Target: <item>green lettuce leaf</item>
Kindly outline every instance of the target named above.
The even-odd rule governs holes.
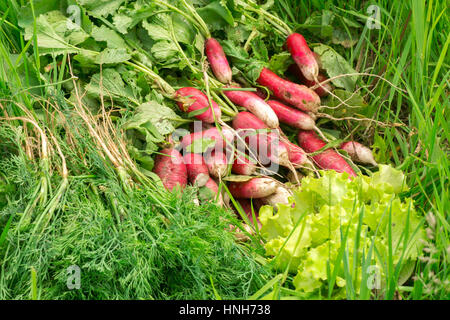
[[[302,181],[301,187],[294,191],[294,207],[279,204],[276,214],[271,206],[263,206],[260,210],[259,217],[262,224],[261,234],[265,241],[266,253],[275,268],[280,271],[288,270],[295,275],[293,284],[300,293],[316,295],[328,286],[332,273],[334,286],[332,290],[334,298],[345,296],[345,290],[348,281],[352,281],[353,288],[358,293],[362,284],[363,258],[368,259],[382,270],[388,263],[389,252],[392,252],[392,260],[395,264],[400,263],[402,272],[398,282],[404,282],[411,268],[411,262],[416,260],[421,251],[424,234],[422,223],[415,210],[413,202],[411,198],[401,199],[398,194],[405,190],[405,178],[402,172],[389,166],[381,165],[379,171],[369,176],[359,176],[350,181],[347,174],[333,171],[321,171],[321,178],[306,177]],[[370,258],[366,256],[373,243],[377,254],[372,254]],[[348,262],[344,265],[344,256]]]

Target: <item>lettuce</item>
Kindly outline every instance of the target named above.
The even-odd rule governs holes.
[[[400,193],[407,190],[403,173],[389,166],[380,165],[379,171],[369,177],[361,175],[351,181],[346,173],[332,171],[322,171],[320,178],[303,178],[301,187],[295,191],[292,200],[295,206],[279,204],[276,214],[271,206],[263,206],[260,211],[260,219],[262,224],[261,233],[265,241],[266,254],[277,270],[288,270],[295,275],[293,282],[295,289],[303,293],[316,294],[331,283],[334,291],[341,295],[351,277],[352,285],[356,292],[360,291],[364,265],[376,265],[381,271],[381,277],[385,277],[389,261],[401,267],[415,260],[422,249],[421,239],[425,237],[422,222],[414,208],[413,201],[409,198],[403,199],[399,197]]]

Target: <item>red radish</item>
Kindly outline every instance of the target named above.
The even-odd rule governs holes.
[[[251,160],[245,156],[241,154],[236,154],[236,157],[234,162],[232,166],[232,172],[239,175],[249,175],[247,176],[254,174],[256,170],[256,164],[254,160]]]
[[[319,167],[326,170],[334,170],[338,172],[346,172],[352,177],[357,176],[351,166],[338,153],[331,149],[328,149],[312,157]],[[299,144],[306,152],[311,153],[315,152],[324,147],[326,143],[320,139],[314,131],[299,131],[298,138]]]
[[[209,178],[209,179],[206,183],[202,188],[204,188],[200,190],[208,190],[209,195],[203,198],[211,198],[211,193],[214,198],[216,198],[216,197],[219,192],[219,188],[216,182],[211,178]],[[223,203],[223,199],[221,194],[219,194],[218,203],[220,205],[224,204]]]
[[[187,147],[192,144],[195,140],[200,139],[206,139],[204,140],[210,139],[216,141],[214,147],[218,149],[222,149],[227,145],[223,138],[224,137],[227,143],[231,143],[234,139],[234,135],[231,130],[226,128],[222,128],[221,132],[215,127],[209,129],[189,134],[183,137],[181,141],[181,146],[183,149]],[[202,153],[203,150],[190,150],[196,153]]]
[[[314,80],[309,80],[305,78],[301,71],[296,64],[292,64],[289,68],[288,70],[298,78],[300,82],[308,87],[312,87],[318,85],[318,83],[322,82],[328,79],[326,76],[321,73],[319,73],[317,78],[318,82]],[[321,97],[327,96],[330,93],[327,91],[331,91],[333,90],[333,86],[328,81],[327,83],[323,84],[316,89],[314,91]]]
[[[281,78],[267,68],[263,68],[257,81],[260,84],[267,87],[271,92],[272,90],[274,96],[284,102],[304,111],[317,112],[320,106],[320,97],[314,91],[303,85],[300,85]]]
[[[280,122],[284,123],[296,128],[306,130],[312,130],[315,126],[315,122],[313,118],[309,115],[299,110],[291,108],[285,105],[280,102],[273,100],[266,101],[274,111],[278,117]]]
[[[237,113],[232,122],[232,125],[235,130],[242,129],[250,129],[248,128],[260,130],[265,129],[269,129],[269,127],[261,120],[257,117],[251,113],[244,111]]]
[[[255,130],[269,130],[268,126],[265,124],[258,118],[254,115],[248,112],[240,112],[235,117],[232,125],[235,130],[240,130],[239,132],[240,136],[244,138],[246,142],[252,150],[256,151],[260,157],[262,162],[265,164],[271,161],[285,166],[289,166],[288,156],[288,152],[285,145],[281,142],[280,142],[278,133],[273,131],[267,132],[255,132]]]
[[[209,101],[207,96],[199,90],[195,88],[189,87],[185,87],[176,91],[174,98],[176,100],[179,107],[183,112],[191,112],[204,109],[205,111],[195,116],[199,120],[210,123],[214,123],[214,116],[215,116],[216,120],[220,120],[221,116],[221,110],[217,103],[211,100],[211,103],[214,111],[214,115],[213,114],[210,107]]]
[[[218,150],[212,150],[212,152],[207,153],[205,156],[205,161],[208,168],[208,170],[211,176],[218,178],[224,177],[228,171],[228,163],[226,155],[222,151]]]
[[[262,199],[263,202],[274,207],[279,203],[288,205],[290,202],[289,203],[289,198],[290,196],[291,198],[292,194],[287,188],[280,186],[278,186],[275,192],[271,195]]]
[[[232,71],[230,67],[225,54],[222,47],[218,41],[213,38],[208,38],[205,44],[206,54],[212,70],[217,79],[221,82],[227,84],[231,82],[232,78]]]
[[[237,199],[237,201],[240,205],[242,209],[243,209],[249,220],[252,226],[256,226],[253,217],[253,213],[254,211],[255,214],[256,222],[258,226],[258,229],[261,229],[262,225],[258,217],[258,211],[257,207],[253,201],[253,212],[252,212],[252,203],[247,199]]]
[[[290,52],[293,59],[296,63],[304,75],[307,79],[312,81],[316,79],[319,71],[319,67],[315,57],[313,53],[308,46],[306,41],[302,35],[297,33],[292,33],[287,39],[287,47]]]
[[[230,192],[233,197],[238,198],[248,198],[246,199],[255,198],[261,198],[266,197],[270,195],[275,192],[277,185],[275,181],[271,179],[267,178],[254,178],[250,180],[245,182],[230,182],[228,186]]]
[[[286,139],[287,140],[282,140],[285,145],[288,151],[289,160],[295,168],[301,167],[304,164],[309,161],[308,160],[307,155],[303,149]]]
[[[234,103],[240,106],[245,108],[249,111],[255,115],[261,120],[270,128],[278,128],[279,124],[278,118],[274,112],[266,102],[253,92],[245,91],[224,91],[224,94]],[[233,86],[228,86],[231,88],[240,88],[235,85]]]
[[[165,188],[171,191],[178,185],[183,189],[187,184],[187,170],[182,156],[178,150],[172,148],[170,149],[164,149],[156,156],[155,161],[155,165],[153,170],[160,178]]]
[[[190,183],[201,187],[205,185],[209,179],[209,173],[208,168],[206,164],[202,155],[193,153],[186,153],[183,158],[186,166],[188,175],[188,179]]]
[[[340,147],[340,148],[348,153],[352,160],[360,163],[367,164],[371,164],[375,166],[379,166],[378,165],[374,158],[371,150],[367,147],[355,141],[344,142]]]

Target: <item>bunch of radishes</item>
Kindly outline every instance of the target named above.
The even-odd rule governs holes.
[[[274,205],[278,203],[289,203],[290,191],[274,178],[255,176],[258,165],[277,164],[294,170],[306,164],[314,163],[321,169],[348,173],[350,178],[356,176],[355,171],[340,154],[332,149],[327,149],[317,154],[326,144],[316,133],[317,128],[315,124],[316,114],[321,105],[320,97],[329,93],[332,88],[329,83],[321,84],[327,77],[320,73],[320,58],[311,51],[302,35],[295,33],[287,37],[287,46],[296,64],[289,69],[298,74],[305,85],[300,85],[282,78],[267,68],[263,68],[256,82],[270,90],[272,97],[267,101],[257,92],[239,90],[240,86],[232,81],[232,71],[222,48],[217,40],[210,38],[206,41],[205,51],[213,73],[218,80],[224,84],[224,94],[233,103],[248,110],[237,114],[232,121],[232,129],[221,120],[221,110],[219,105],[198,89],[190,87],[179,89],[174,96],[181,110],[188,113],[195,112],[195,118],[212,127],[184,136],[178,146],[164,150],[157,156],[154,171],[161,179],[165,187],[171,191],[177,184],[183,188],[188,182],[195,185],[208,188],[216,195],[219,191],[217,180],[224,178],[230,170],[234,175],[244,175],[246,179],[229,181],[227,185],[230,194],[238,200],[248,215],[249,199],[262,199],[263,203]],[[340,146],[353,160],[376,165],[370,149],[354,141],[349,141]],[[299,129],[297,145],[289,141],[278,126],[280,122]],[[216,143],[205,151],[197,153],[187,149],[196,139],[209,139]],[[222,203],[222,198],[219,194],[217,198]],[[315,91],[308,87],[317,86]],[[307,155],[311,153],[315,153],[311,158]]]

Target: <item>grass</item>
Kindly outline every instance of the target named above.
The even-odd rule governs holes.
[[[36,113],[36,101],[49,108],[48,102],[66,108],[61,93],[65,74],[55,67],[49,76],[53,85],[44,85],[39,73],[41,62],[34,37],[25,43],[17,23],[22,1],[8,0],[0,4],[0,93],[3,115],[17,118],[0,126],[0,260],[0,298],[112,299],[141,298],[260,298],[277,283],[285,281],[287,276],[271,275],[255,261],[251,254],[263,254],[261,246],[255,248],[236,245],[230,237],[215,227],[213,235],[207,232],[213,226],[222,226],[219,217],[226,213],[212,206],[196,208],[188,204],[189,193],[180,198],[156,191],[130,164],[124,164],[125,174],[114,163],[114,159],[108,157],[85,127],[71,136],[55,131],[51,123]],[[362,77],[359,84],[369,103],[369,116],[386,123],[398,123],[402,126],[356,128],[357,140],[375,147],[377,162],[392,164],[406,173],[410,190],[405,195],[413,198],[417,209],[426,218],[427,238],[423,255],[414,267],[414,276],[401,286],[397,285],[400,269],[390,261],[386,269],[388,287],[380,297],[387,299],[445,299],[449,297],[449,249],[448,153],[449,123],[446,113],[449,106],[449,59],[448,48],[450,43],[448,5],[446,1],[393,1],[381,0],[374,2],[276,0],[273,10],[293,29],[308,33],[302,24],[313,11],[330,10],[338,16],[358,20],[362,25],[354,46],[339,52],[360,71],[380,75],[392,84],[373,77]],[[88,273],[87,291],[66,291],[64,269],[78,262]],[[364,286],[358,294],[353,285],[356,266],[349,265],[348,251],[343,246],[339,259],[343,259],[348,290],[347,299],[368,299],[375,296]],[[367,6],[373,3],[380,7],[381,29],[369,29],[365,23]],[[143,180],[143,190],[129,190],[126,182],[129,177]],[[40,137],[35,128],[17,117],[25,117],[42,127],[46,137]],[[286,286],[276,289],[278,299],[292,295],[292,288]],[[120,148],[120,136],[107,135],[110,148]],[[46,149],[42,144],[46,138],[49,142],[50,163],[40,157]],[[2,190],[11,187],[13,181],[17,187],[16,192],[9,192],[3,207]],[[179,223],[166,229],[162,215],[174,218]],[[40,222],[32,234],[27,223],[28,216]],[[368,264],[375,254],[372,246],[361,264]],[[349,132],[355,129],[354,123],[342,122],[341,126]],[[70,174],[67,178],[63,173],[65,161]],[[74,138],[80,146],[75,149],[69,138]],[[19,220],[25,223],[24,230],[16,227]],[[313,34],[307,34],[314,40],[321,41]],[[165,204],[160,211],[156,209],[161,203]],[[55,141],[48,132],[55,132]],[[66,66],[68,57],[62,58]]]

